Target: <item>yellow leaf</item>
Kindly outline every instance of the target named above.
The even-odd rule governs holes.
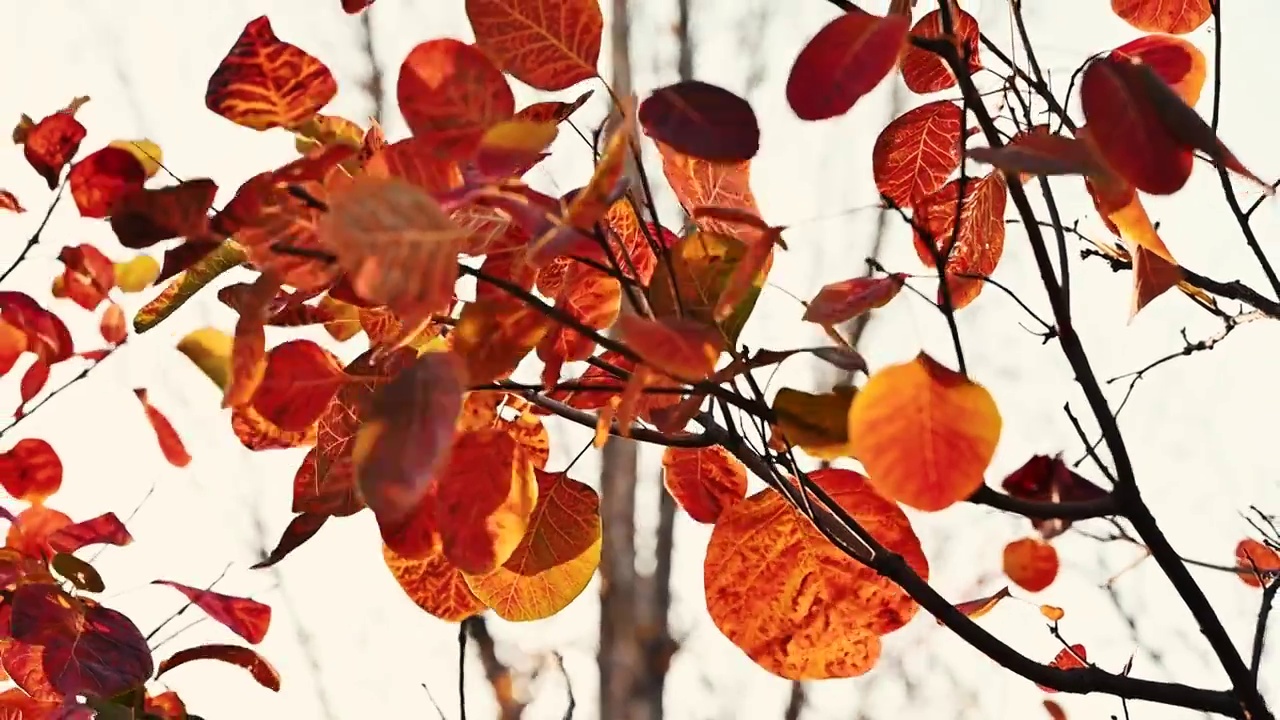
[[[178,342],[177,349],[196,365],[200,370],[224,392],[230,381],[231,371],[231,358],[233,339],[231,335],[215,328],[206,327],[191,332]]]
[[[142,333],[156,326],[188,301],[192,297],[221,274],[246,261],[248,257],[243,247],[231,240],[226,240],[217,248],[186,270],[176,275],[159,295],[139,310],[134,319],[135,332]]]
[[[777,416],[777,423],[787,441],[816,458],[829,460],[852,454],[849,439],[849,413],[857,389],[851,386],[834,387],[831,393],[813,394],[788,388],[781,389],[774,398],[773,408]]]
[[[126,262],[114,264],[116,284],[124,293],[136,293],[150,287],[160,274],[161,267],[157,260],[149,255],[141,254]]]

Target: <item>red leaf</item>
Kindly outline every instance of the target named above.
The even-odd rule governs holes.
[[[898,295],[906,279],[906,274],[896,273],[885,277],[875,278],[856,278],[825,285],[808,305],[802,320],[828,326],[832,326],[842,323],[885,305]]]
[[[1200,27],[1212,16],[1211,0],[1111,0],[1111,7],[1115,14],[1137,29],[1147,32],[1161,32],[1179,35],[1188,33]]]
[[[598,0],[466,0],[465,6],[478,46],[504,70],[517,79],[539,90],[558,91],[595,76],[603,30],[603,17]]]
[[[1206,57],[1196,46],[1184,39],[1168,35],[1154,34],[1138,38],[1112,50],[1108,57],[1134,59],[1144,63],[1177,93],[1187,105],[1194,106],[1198,101],[1206,79]]]
[[[103,314],[100,321],[100,332],[104,340],[112,345],[122,344],[127,339],[128,329],[124,312],[120,305],[110,302]]]
[[[551,122],[558,123],[562,122],[584,105],[593,94],[595,90],[587,90],[570,103],[558,101],[547,101],[534,103],[521,109],[515,113],[514,119],[538,122]]]
[[[117,546],[126,546],[134,540],[125,526],[114,513],[108,512],[89,520],[64,525],[48,536],[48,545],[57,552],[72,553],[89,545],[106,544]]]
[[[164,580],[155,580],[152,584],[166,585],[179,591],[211,617],[252,644],[256,644],[262,641],[270,626],[271,614],[270,606],[251,599],[232,596]]]
[[[1059,455],[1055,456],[1037,455],[1030,458],[1026,463],[1003,480],[1002,487],[1010,496],[1019,499],[1040,502],[1081,502],[1101,499],[1107,496],[1107,491],[1095,485],[1069,468]],[[1032,518],[1031,522],[1035,528],[1046,540],[1064,532],[1072,523],[1068,520]]]
[[[1087,657],[1086,648],[1080,644],[1073,644],[1069,648],[1065,648],[1058,653],[1049,665],[1055,668],[1063,670],[1086,667]],[[1047,693],[1057,693],[1057,690],[1037,683],[1037,687]]]
[[[190,463],[191,458],[180,437],[165,415],[153,406],[149,401],[148,394],[145,389],[137,388],[133,391],[141,404],[152,427],[165,458],[173,465],[180,468],[184,467]]]
[[[901,69],[904,82],[909,90],[918,94],[925,94],[942,91],[955,86],[957,81],[946,61],[941,56],[909,44],[902,57]],[[975,17],[949,2],[954,34],[949,37],[955,45],[961,49],[961,57],[968,56],[967,70],[970,76],[983,68],[979,58],[980,29]],[[935,10],[925,15],[911,30],[911,36],[927,40],[936,40],[947,38],[944,28],[942,10]]]
[[[71,598],[54,585],[32,584],[19,587],[13,594],[11,626],[14,641],[42,647],[42,665],[52,687],[65,695],[109,696],[141,686],[151,675],[153,667],[150,651],[139,629],[123,614],[100,605]]]
[[[1004,173],[997,171],[980,178],[967,177],[963,193],[959,179],[951,181],[936,193],[927,197],[916,205],[913,212],[913,220],[926,231],[942,256],[947,258],[946,267],[951,293],[951,302],[955,309],[963,308],[975,299],[985,285],[982,279],[995,271],[1003,252],[1005,233],[1004,213],[1008,195]],[[934,258],[927,245],[930,240],[917,231],[915,241],[917,254],[926,266],[934,267]],[[958,233],[955,228],[957,207],[963,194]]]
[[[514,113],[514,97],[506,79],[480,49],[454,39],[442,38],[421,43],[411,50],[401,66],[397,86],[397,98],[404,118],[414,136],[431,142],[441,152],[461,157],[470,154],[485,131],[494,124],[511,118]]]
[[[214,201],[218,188],[211,179],[194,179],[175,186],[154,189],[138,188],[121,196],[111,211],[111,226],[122,245],[134,249],[143,249],[162,241],[180,237],[194,238],[205,233],[210,223],[207,214]]]
[[[24,374],[20,382],[20,403],[15,412],[15,418],[20,418],[24,416],[26,407],[44,388],[49,378],[50,366],[44,359],[37,358]]]
[[[26,437],[0,456],[0,482],[8,493],[16,499],[36,504],[53,494],[60,488],[63,476],[63,467],[59,457],[50,444],[44,440]]]
[[[455,423],[461,409],[466,380],[465,370],[456,354],[433,351],[424,355],[379,390],[372,400],[369,415],[363,419],[356,440],[353,455],[360,491],[381,525],[392,527],[399,525],[423,498],[436,472],[447,462],[455,430]]]
[[[7,210],[16,213],[25,213],[26,209],[22,206],[14,194],[7,190],[0,190],[0,209]]]
[[[46,181],[51,191],[57,187],[62,168],[73,158],[87,133],[83,125],[73,116],[79,105],[74,100],[70,107],[46,117],[34,124],[25,116],[14,133],[14,142],[24,145],[24,154],[28,162]]]
[[[801,51],[791,70],[786,89],[787,101],[800,119],[814,121],[840,116],[849,111],[859,99],[875,88],[895,67],[906,44],[910,18],[899,15],[881,17],[853,8],[831,21],[814,36]]]
[[[264,560],[251,566],[251,569],[263,569],[273,566],[282,560],[290,553],[315,536],[328,519],[328,515],[308,513],[304,512],[296,515],[286,528],[276,546]]]
[[[6,546],[15,550],[27,557],[42,559],[46,559],[57,551],[50,548],[50,537],[60,530],[72,524],[70,516],[41,504],[31,506],[25,509],[12,521],[6,536]]]
[[[114,263],[104,254],[94,246],[86,244],[64,247],[59,254],[59,259],[66,266],[63,275],[63,290],[68,298],[88,311],[94,311],[116,284]]]
[[[638,120],[646,135],[671,147],[683,154],[715,162],[731,162],[748,160],[755,156],[760,147],[760,131],[754,111],[746,100],[721,87],[696,80],[687,80],[657,89],[639,105]]]
[[[112,207],[122,197],[132,191],[141,189],[146,179],[145,169],[135,155],[121,148],[108,146],[89,155],[73,166],[68,175],[68,183],[71,193],[82,216],[92,218],[104,218],[111,214]]]
[[[348,14],[357,14],[363,10],[371,6],[375,0],[341,0],[342,9]]]
[[[27,338],[26,350],[34,353],[48,363],[56,363],[70,358],[75,352],[70,332],[60,318],[41,306],[38,302],[25,293],[13,291],[0,291],[0,318],[23,332]]]
[[[156,678],[170,670],[194,660],[211,659],[239,666],[249,671],[257,682],[267,688],[277,692],[280,688],[280,675],[264,658],[251,648],[221,644],[211,644],[179,651],[161,663],[157,669]]]
[[[949,101],[936,101],[912,109],[892,121],[882,130],[873,147],[873,175],[878,191],[902,209],[937,191],[960,165],[962,144],[961,129],[964,113],[961,107]]]
[[[206,90],[206,108],[240,125],[261,131],[277,127],[293,127],[312,117],[337,94],[337,84],[328,68],[320,61],[296,46],[278,39],[266,15],[249,22],[210,78]]]
[[[746,497],[747,483],[747,469],[721,446],[703,448],[667,448],[663,455],[664,485],[673,498],[696,522],[714,524],[726,508]]]
[[[252,398],[251,404],[265,419],[285,431],[302,431],[315,423],[338,391],[347,380],[341,361],[332,353],[310,340],[291,340],[275,347],[268,353],[265,373]]]

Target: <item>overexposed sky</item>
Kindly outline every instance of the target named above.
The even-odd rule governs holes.
[[[229,331],[235,319],[209,291],[0,440],[4,448],[22,437],[44,437],[61,453],[67,477],[51,504],[80,520],[110,509],[124,517],[155,488],[132,522],[133,546],[105,551],[97,563],[108,584],[105,603],[128,613],[146,633],[182,603],[174,591],[146,585],[155,577],[204,586],[232,564],[220,591],[252,595],[275,607],[274,625],[260,649],[285,676],[280,694],[269,693],[236,668],[197,662],[165,677],[195,712],[209,718],[327,717],[433,716],[423,683],[456,719],[456,628],[428,617],[405,598],[381,563],[377,530],[368,514],[331,523],[273,572],[247,570],[290,520],[291,479],[303,450],[247,453],[233,437],[216,389],[172,347],[188,331],[210,323]],[[207,78],[248,21],[266,13],[278,35],[326,61],[339,81],[339,96],[324,111],[362,121],[372,108],[360,85],[367,71],[355,19],[341,13],[338,0],[231,0],[216,4],[146,0],[3,0],[1,121],[43,117],[81,94],[93,98],[77,115],[88,129],[82,156],[115,139],[147,137],[161,144],[167,166],[184,178],[208,176],[220,184],[219,206],[247,177],[294,158],[292,138],[282,130],[256,134],[210,113],[202,100]],[[821,343],[821,332],[798,321],[802,310],[786,293],[808,298],[823,284],[859,274],[877,222],[869,165],[871,145],[887,118],[892,83],[886,83],[842,119],[802,124],[787,107],[782,89],[795,53],[837,11],[823,0],[777,3],[704,0],[696,17],[697,77],[741,91],[748,74],[764,69],[753,100],[764,134],[751,183],[768,221],[793,228],[742,342],[778,350]],[[1238,514],[1251,503],[1280,510],[1273,436],[1280,385],[1272,366],[1280,346],[1280,325],[1263,321],[1242,327],[1214,350],[1161,367],[1140,383],[1121,419],[1146,497],[1175,545],[1188,556],[1225,562],[1248,527]],[[927,717],[1035,718],[1041,695],[1031,684],[995,666],[923,616],[887,641],[883,667],[860,679],[815,684],[810,718],[849,718],[859,712]],[[995,482],[1035,453],[1081,452],[1062,405],[1088,414],[1059,350],[1020,329],[1021,310],[990,288],[959,317],[971,374],[993,392],[1006,428],[989,476]],[[686,643],[667,684],[671,718],[754,718],[780,715],[788,683],[763,673],[719,635],[706,616],[700,584],[707,528],[679,520],[673,622]],[[1211,317],[1171,293],[1128,322],[1129,280],[1094,260],[1073,265],[1075,322],[1101,379],[1126,373],[1181,347],[1180,329],[1196,340],[1219,329]],[[1266,179],[1280,174],[1280,147],[1274,143],[1268,56],[1280,11],[1269,0],[1234,0],[1225,10],[1223,138],[1243,161]],[[1106,668],[1120,669],[1134,648],[1133,636],[1098,586],[1134,558],[1130,549],[1063,537],[1064,570],[1039,600],[1066,608],[1063,631]],[[1188,267],[1211,277],[1266,287],[1217,190],[1217,175],[1202,165],[1180,196],[1146,202],[1172,252]],[[965,506],[916,520],[939,589],[959,602],[997,589],[1003,543],[1029,532],[1028,524]],[[1134,674],[1221,687],[1225,682],[1187,614],[1150,562],[1114,585],[1136,616],[1136,633],[1161,657],[1139,652]],[[1030,34],[1059,88],[1085,56],[1138,37],[1099,0],[1027,4]],[[516,626],[493,622],[507,660],[557,650],[565,654],[583,720],[594,718],[596,584],[552,620]],[[394,80],[400,61],[417,42],[443,36],[471,39],[461,1],[379,0],[373,8],[374,48],[387,78],[388,134],[397,139],[407,132],[394,111]],[[922,348],[953,364],[945,323],[935,310],[906,293],[872,321],[861,348],[873,368],[910,358]],[[93,241],[118,260],[126,257],[103,223],[79,219],[65,201],[27,262],[5,285],[46,300],[60,244]],[[674,2],[636,2],[634,65],[640,92],[674,78]],[[0,216],[0,255],[15,255],[53,196],[14,147],[0,154],[0,186],[15,193],[30,213]],[[1057,649],[1033,608],[1008,602],[980,622],[1031,656],[1048,660]],[[130,390],[145,386],[182,435],[196,461],[180,472],[163,462]],[[1200,572],[1209,595],[1247,652],[1258,595],[1233,579]],[[997,276],[1044,316],[1050,314],[1019,227],[1011,225]],[[563,134],[554,160],[530,176],[537,187],[562,193],[589,176],[586,152],[571,133]],[[1081,232],[1105,237],[1077,181],[1058,182],[1063,216],[1082,219]],[[795,359],[772,379],[771,387],[823,388],[830,370]],[[1010,30],[1003,0],[965,0],[989,35],[1007,47]],[[905,227],[895,224],[881,260],[891,270],[921,271]],[[550,678],[539,684],[530,719],[559,718],[565,709],[562,685]],[[158,655],[203,642],[236,640],[207,620],[167,642]],[[1114,699],[1057,696],[1073,718],[1119,713]],[[746,52],[741,31],[756,7],[773,6],[760,52]],[[487,717],[492,704],[478,664],[469,665],[469,717]],[[586,436],[554,424],[552,468],[564,466]],[[50,305],[70,319],[80,347],[93,347],[97,326],[66,301]],[[1254,224],[1266,248],[1280,238],[1280,219],[1268,204]],[[335,346],[320,330],[268,332],[272,343],[301,335]],[[1189,714],[1135,705],[1134,718],[1178,718]],[[17,381],[0,383],[0,408],[17,402]],[[576,119],[593,122],[604,113],[600,93]],[[597,462],[588,457],[573,475],[594,485]],[[1189,38],[1209,54],[1213,36],[1203,28]],[[641,470],[652,482],[659,453],[648,451]],[[518,106],[543,97],[517,86]],[[346,359],[361,351],[355,341],[335,349]],[[50,386],[67,380],[75,369],[59,368]],[[1124,382],[1107,387],[1115,403],[1124,394]],[[198,616],[189,611],[159,637]],[[874,0],[863,7],[882,13],[888,1]],[[1200,109],[1207,114],[1213,68]],[[580,86],[549,97],[572,99]]]

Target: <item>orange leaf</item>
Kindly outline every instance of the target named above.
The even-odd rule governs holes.
[[[957,81],[946,61],[940,56],[930,51],[908,44],[902,56],[901,69],[903,80],[909,90],[918,94],[926,94],[943,91],[955,86]],[[968,57],[967,71],[970,76],[983,69],[979,56],[980,32],[979,24],[973,16],[951,3],[949,10],[953,25],[953,33],[948,39],[961,50],[961,57]],[[935,10],[925,15],[911,30],[912,37],[928,40],[937,40],[947,38],[941,10]]]
[[[109,258],[94,246],[85,243],[73,246],[66,246],[60,252],[58,257],[65,267],[63,275],[63,290],[68,298],[85,309],[91,311],[95,310],[115,285],[115,266]]]
[[[145,169],[135,155],[121,148],[108,146],[96,151],[72,166],[68,174],[68,184],[73,198],[82,216],[92,218],[104,218],[111,214],[113,207],[118,200],[132,191],[141,189],[146,179]]]
[[[75,155],[87,133],[87,129],[73,116],[80,104],[74,100],[70,107],[45,117],[35,124],[25,114],[13,134],[14,142],[24,146],[24,155],[28,162],[45,180],[50,190],[57,188],[62,169]]]
[[[535,469],[538,496],[523,538],[504,564],[490,572],[479,575],[464,575],[466,582],[478,598],[506,620],[525,621],[547,618],[566,608],[586,587],[599,565],[602,539],[598,494],[588,486],[561,473],[552,474]]]
[[[357,294],[377,303],[390,306],[410,328],[437,313],[447,312],[451,304],[457,276],[457,256],[464,233],[446,214],[431,196],[404,180],[359,176],[333,200],[327,213],[322,216],[317,230],[321,244],[333,250]]]
[[[732,162],[749,160],[759,151],[760,131],[754,111],[746,100],[728,90],[712,84],[696,80],[685,80],[656,90],[639,105],[638,119],[646,135],[686,155],[716,162]]]
[[[456,157],[465,157],[471,153],[485,131],[496,123],[511,119],[514,113],[514,96],[503,74],[479,48],[451,38],[441,38],[419,44],[411,50],[401,65],[396,90],[399,105],[406,122],[414,136],[432,144],[437,152]]]
[[[1074,644],[1067,648],[1062,649],[1049,664],[1052,667],[1063,670],[1086,667],[1087,657],[1086,647],[1079,644]],[[1058,690],[1036,683],[1039,689],[1047,693],[1056,693]]]
[[[622,302],[622,293],[619,281],[591,267],[575,263],[566,274],[563,291],[556,300],[556,307],[566,312],[587,327],[600,330],[610,327],[619,318]],[[558,323],[554,323],[537,345],[537,355],[546,365],[543,378],[559,378],[560,368],[564,363],[582,361],[590,357],[596,344],[580,332]]]
[[[504,70],[517,79],[539,90],[558,91],[595,76],[603,30],[603,17],[598,0],[466,0],[465,6],[478,46]]]
[[[429,614],[447,622],[458,622],[486,610],[485,604],[477,598],[458,569],[445,556],[441,546],[438,542],[427,556],[417,559],[408,559],[397,554],[391,548],[384,546],[383,551],[384,562],[401,588],[412,601]]]
[[[173,465],[177,467],[184,467],[190,463],[191,457],[187,451],[180,437],[167,418],[149,402],[148,394],[145,389],[138,388],[133,391],[141,404],[155,433],[165,458]]]
[[[178,651],[160,663],[156,670],[156,678],[169,671],[194,660],[216,660],[241,667],[249,671],[254,679],[261,685],[277,693],[280,688],[280,676],[277,670],[264,658],[251,648],[222,644],[209,644]]]
[[[723,349],[724,341],[717,329],[695,321],[676,319],[664,321],[651,320],[635,315],[626,315],[619,318],[616,327],[618,337],[640,356],[643,362],[677,380],[693,383],[705,380],[710,376]]]
[[[362,418],[352,454],[360,491],[382,527],[395,526],[408,516],[425,494],[437,473],[447,466],[456,420],[461,408],[465,381],[465,369],[456,355],[446,352],[431,352],[420,357],[391,381],[383,385],[372,398],[368,414]]]
[[[1212,16],[1211,0],[1111,0],[1111,6],[1114,13],[1132,26],[1145,32],[1160,32],[1179,35],[1188,33],[1198,28]]]
[[[74,353],[73,341],[65,324],[59,317],[42,306],[28,294],[15,291],[0,291],[0,315],[7,324],[21,331],[26,337],[25,350],[33,353],[47,364],[57,363],[70,358]],[[11,339],[9,347],[17,347]]]
[[[0,456],[0,483],[8,493],[16,499],[31,503],[39,503],[56,492],[60,488],[63,477],[63,466],[59,457],[50,444],[44,440],[33,438],[24,438]]]
[[[1051,720],[1067,720],[1067,715],[1060,705],[1052,700],[1045,699],[1043,702],[1046,712],[1050,715]]]
[[[301,431],[315,424],[331,400],[346,381],[342,363],[335,355],[312,341],[299,339],[288,341],[271,349],[267,355],[266,366],[263,377],[252,398],[251,404],[264,419],[285,431]]]
[[[712,531],[704,563],[704,579],[708,612],[719,630],[758,664],[773,674],[792,680],[850,677],[864,674],[874,666],[880,654],[880,637],[905,625],[919,609],[915,602],[892,582],[837,549],[777,491],[767,488],[726,509]],[[928,563],[906,516],[897,506],[878,495],[860,474],[840,468],[811,472],[809,478],[833,497],[838,504],[891,551],[900,554],[919,575],[928,577]]]
[[[62,529],[72,524],[70,517],[59,511],[49,508],[42,504],[36,504],[28,507],[18,514],[7,531],[5,545],[28,557],[44,558],[58,551],[49,548],[49,538]]]
[[[1195,45],[1181,38],[1167,35],[1153,34],[1138,38],[1112,50],[1108,57],[1138,60],[1145,64],[1176,92],[1188,106],[1193,106],[1198,102],[1206,77],[1207,65],[1205,56]]]
[[[232,408],[231,425],[234,434],[246,449],[257,451],[303,447],[315,443],[318,435],[318,425],[314,424],[303,429],[292,431],[283,430],[266,419],[249,403]]]
[[[1065,618],[1065,611],[1061,608],[1050,605],[1041,605],[1039,609],[1042,615],[1047,619],[1054,623],[1061,621],[1064,616]]]
[[[961,131],[964,111],[957,104],[947,101],[934,101],[910,110],[890,122],[880,133],[873,147],[872,168],[877,190],[899,207],[906,208],[937,191],[960,165],[962,144]]]
[[[967,156],[974,161],[990,164],[1003,171],[1020,173],[1024,181],[1030,176],[1078,175],[1097,176],[1108,172],[1107,168],[1098,160],[1089,146],[1077,138],[1051,134],[1047,132],[1020,132],[1007,144],[999,148],[981,147],[968,150]]]
[[[463,309],[453,331],[453,351],[462,358],[467,368],[470,382],[479,385],[508,377],[523,359],[537,346],[552,328],[553,323],[543,312],[515,298],[508,296],[469,303]]]
[[[1010,596],[1010,589],[1006,586],[995,593],[988,596],[955,604],[955,608],[971,619],[977,619],[987,614],[1002,600]],[[937,620],[938,624],[942,624],[942,620]]]
[[[1037,538],[1024,538],[1007,544],[1003,552],[1003,571],[1014,583],[1031,592],[1039,592],[1048,587],[1056,578],[1059,568],[1059,560],[1057,551],[1052,545]]]
[[[918,230],[915,234],[915,246],[918,256],[926,266],[935,267],[934,256],[927,243],[932,242],[943,257],[947,258],[946,269],[953,309],[963,308],[975,299],[985,285],[983,279],[993,273],[1002,255],[1005,235],[1004,213],[1008,195],[1007,183],[1003,173],[997,171],[980,178],[968,177],[962,194],[960,179],[949,182],[938,191],[917,203],[913,210],[913,221],[930,235],[924,238]],[[960,226],[956,233],[956,207],[963,193],[963,203],[959,214]]]
[[[437,515],[445,556],[463,572],[473,574],[486,573],[503,564],[511,557],[526,532],[538,495],[538,488],[530,456],[509,433],[497,429],[472,431],[459,435],[454,443],[448,465],[440,471],[436,486],[437,498]]]
[[[1001,430],[1001,416],[989,392],[962,375],[941,365],[922,351],[912,362],[889,366],[873,374],[855,398],[849,412],[849,438],[855,457],[863,463],[875,488],[885,496],[922,511],[939,511],[970,496],[983,482],[983,475],[994,453]]]
[[[411,137],[385,146],[374,153],[364,165],[364,174],[370,177],[381,178],[397,177],[405,180],[434,196],[439,196],[463,186],[463,177],[457,160],[441,155],[435,151],[433,143],[426,139]]]
[[[829,284],[823,287],[808,305],[802,319],[826,326],[837,325],[884,306],[898,295],[907,277],[901,272],[879,278],[856,278]]]
[[[1261,587],[1263,583],[1259,579],[1270,581],[1274,574],[1280,571],[1280,553],[1271,547],[1253,539],[1244,539],[1237,544],[1235,553],[1236,559],[1237,576],[1247,585],[1254,587]]]
[[[859,99],[871,91],[896,67],[906,45],[910,18],[899,15],[880,17],[854,7],[825,25],[802,49],[791,69],[786,88],[787,102],[800,119],[812,121],[837,117],[849,111]]]
[[[236,325],[231,357],[231,378],[225,392],[222,407],[239,407],[250,402],[265,373],[266,367],[266,343],[264,322],[268,305],[279,289],[281,283],[269,273],[262,273],[254,282]]]
[[[205,94],[206,108],[237,124],[261,131],[276,127],[292,128],[313,116],[337,94],[337,84],[329,69],[319,60],[298,47],[278,39],[266,15],[249,22],[210,78]]]
[[[144,712],[155,715],[163,720],[186,720],[188,716],[185,705],[176,692],[170,690],[154,696],[148,695],[144,701]]]
[[[268,605],[247,598],[237,597],[189,586],[166,580],[154,580],[152,584],[166,585],[185,595],[191,603],[199,607],[212,618],[237,634],[248,642],[256,644],[262,641],[269,628],[271,617],[271,609]]]
[[[459,434],[486,429],[500,429],[510,434],[527,454],[537,469],[544,469],[550,454],[550,439],[546,428],[539,417],[532,412],[536,406],[521,397],[501,392],[487,391],[468,392],[457,422],[457,429]]]
[[[207,179],[193,179],[174,186],[155,189],[137,188],[122,195],[111,210],[111,227],[123,246],[134,249],[142,249],[163,241],[179,237],[193,238],[202,235],[210,225],[207,214],[215,198],[219,186]]]
[[[789,388],[780,389],[774,399],[772,407],[777,418],[776,429],[780,432],[775,437],[783,451],[787,447],[783,440],[818,458],[829,459],[850,455],[849,412],[857,388],[849,386],[837,386],[829,393],[813,394]]]
[[[681,205],[689,212],[698,207],[707,206],[742,209],[758,216],[759,209],[750,187],[750,161],[728,163],[712,162],[685,155],[658,141],[664,174]],[[756,231],[750,223],[730,222],[714,217],[705,217],[695,222],[701,230],[723,234],[739,239],[750,236]]]
[[[697,523],[715,524],[726,509],[746,496],[748,478],[746,468],[726,450],[718,445],[702,448],[686,448],[668,447],[663,454],[664,485],[675,501]]]

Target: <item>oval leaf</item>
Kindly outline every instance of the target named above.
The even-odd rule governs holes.
[[[790,72],[786,89],[787,102],[800,119],[812,121],[840,116],[849,111],[859,99],[875,88],[896,66],[906,43],[911,18],[898,15],[883,17],[873,15],[854,7],[830,22],[815,35],[800,52]]]
[[[690,156],[716,162],[731,162],[749,160],[759,151],[760,131],[754,111],[746,100],[721,87],[696,80],[687,80],[657,89],[639,105],[638,120],[646,135]]]
[[[603,30],[603,17],[598,0],[466,0],[465,6],[478,46],[504,70],[517,79],[539,90],[558,91],[595,76]]]

